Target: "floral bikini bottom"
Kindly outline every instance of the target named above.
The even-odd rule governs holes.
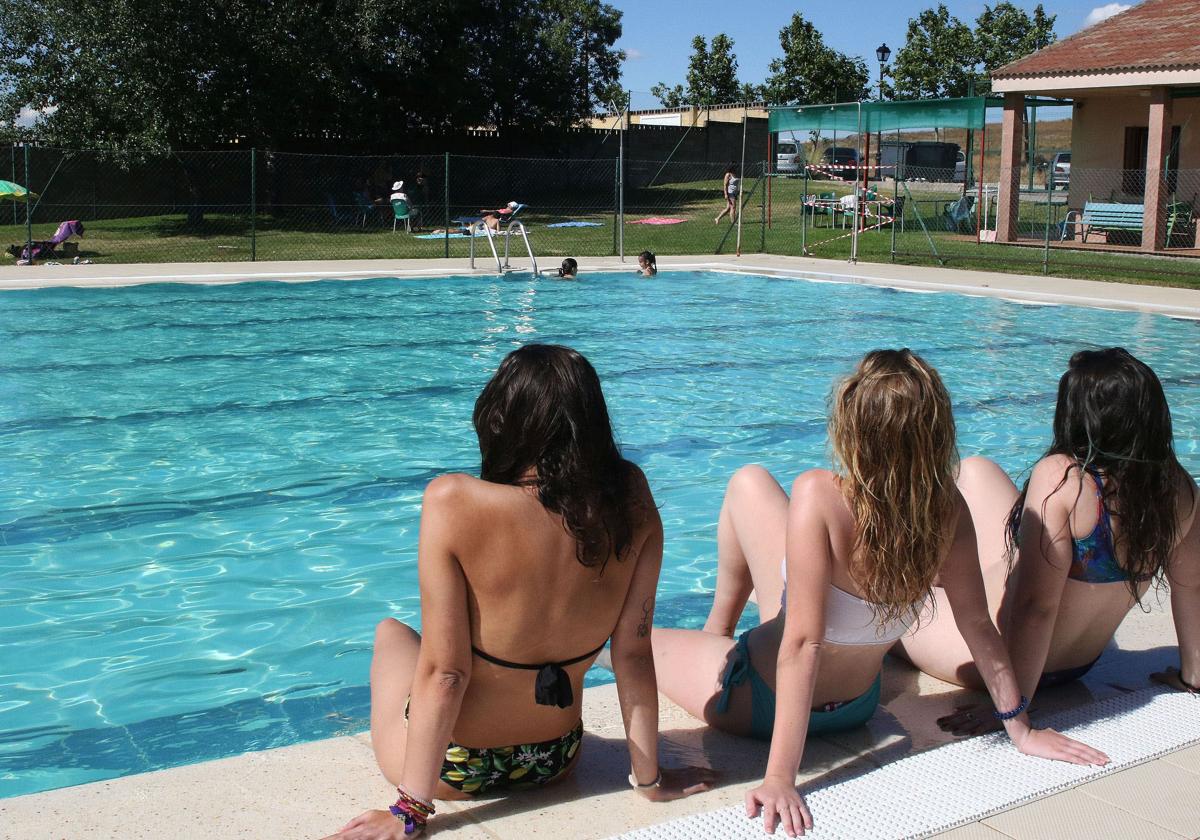
[[[465,747],[451,743],[445,754],[440,776],[446,784],[465,793],[480,794],[498,790],[532,788],[547,784],[563,776],[569,769],[582,741],[583,727],[581,720],[572,730],[558,738],[542,742],[512,746],[480,748]]]

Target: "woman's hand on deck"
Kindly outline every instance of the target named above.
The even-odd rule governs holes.
[[[404,824],[387,810],[370,810],[348,822],[339,832],[323,840],[401,840],[407,837],[404,833]],[[415,833],[407,835],[408,840],[422,835],[426,832],[419,828]]]
[[[1196,688],[1183,681],[1181,670],[1172,666],[1166,668],[1165,671],[1152,673],[1149,678],[1155,682],[1165,685],[1176,690],[1183,691],[1193,694],[1199,693]]]
[[[661,770],[661,782],[656,787],[636,788],[642,796],[654,802],[665,802],[683,798],[698,793],[710,790],[717,774],[710,768],[691,766],[686,766],[681,768]]]
[[[753,818],[762,813],[764,830],[769,834],[774,834],[776,826],[781,826],[788,837],[801,836],[813,827],[812,815],[793,781],[765,779],[760,786],[748,792],[745,797],[747,817]]]
[[[1083,743],[1068,737],[1052,729],[1036,729],[1030,728],[1021,736],[1013,738],[1014,743],[1023,754],[1054,760],[1065,761],[1073,764],[1103,766],[1109,762],[1109,756]]]

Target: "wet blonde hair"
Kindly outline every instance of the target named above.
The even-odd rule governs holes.
[[[959,461],[950,398],[936,370],[907,349],[871,351],[849,377],[836,386],[831,398],[829,433],[841,488],[855,521],[855,539],[850,571],[868,602],[875,605],[877,621],[917,620],[920,604],[929,593],[951,539],[956,495],[955,481]]]

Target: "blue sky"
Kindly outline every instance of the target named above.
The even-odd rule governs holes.
[[[851,2],[833,0],[801,4],[768,0],[606,0],[623,12],[623,34],[617,45],[627,51],[623,80],[625,87],[634,92],[632,107],[656,107],[658,103],[647,92],[659,81],[683,83],[694,34],[710,38],[723,31],[733,39],[741,81],[761,83],[768,74],[768,63],[779,54],[778,31],[788,23],[794,10],[799,11],[822,32],[827,43],[839,51],[865,58],[874,78],[879,70],[874,49],[885,40],[895,53],[903,44],[908,19],[936,4],[936,0],[859,0]],[[1095,9],[1101,16],[1123,6],[1106,0],[1049,0],[1043,4],[1049,13],[1058,15],[1054,29],[1060,38],[1080,30]],[[985,3],[972,1],[947,3],[953,14],[970,25],[983,10]],[[1015,1],[1017,5],[1031,11],[1036,2]]]

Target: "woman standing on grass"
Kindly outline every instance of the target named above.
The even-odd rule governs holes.
[[[965,461],[958,484],[972,514],[991,613],[998,617],[1022,693],[1032,698],[1036,690],[1080,678],[1094,665],[1129,610],[1144,597],[1152,582],[1168,583],[1182,666],[1152,676],[1178,689],[1194,692],[1200,687],[1200,518],[1197,514],[1197,487],[1175,457],[1170,413],[1162,387],[1152,369],[1121,348],[1076,352],[1059,384],[1051,445],[1020,492],[998,465],[981,457]],[[944,590],[934,588],[939,610],[899,651],[924,672],[950,682],[977,688],[981,679],[960,633],[949,618]],[[986,722],[972,709],[947,720],[957,732],[974,732]]]
[[[716,218],[715,223],[719,224],[722,218],[728,215],[731,223],[736,220],[737,202],[740,191],[741,182],[737,172],[737,168],[734,164],[730,164],[723,177],[722,188],[722,195],[725,200],[726,206]]]
[[[958,464],[950,399],[936,371],[908,349],[870,352],[832,395],[828,430],[838,471],[811,469],[794,480],[791,499],[762,467],[742,467],[730,481],[718,522],[718,575],[714,602],[704,630],[654,629],[654,655],[660,690],[692,714],[721,729],[772,743],[764,780],[745,797],[749,817],[761,812],[769,834],[780,823],[790,837],[812,827],[812,817],[795,783],[808,735],[859,727],[871,717],[879,701],[882,660],[889,648],[921,615],[932,585],[941,585],[1009,736],[1022,753],[1083,764],[1104,764],[1104,754],[1053,731],[1032,729],[1006,649],[987,612],[970,513],[953,480]],[[732,634],[752,590],[757,594],[761,623],[734,642]]]
[[[433,798],[454,799],[554,783],[568,776],[580,754],[582,677],[608,639],[631,757],[630,784],[644,797],[660,802],[708,788],[706,771],[663,771],[657,762],[658,706],[650,633],[662,552],[662,524],[642,471],[619,454],[596,372],[580,354],[562,346],[528,345],[508,355],[478,398],[473,417],[482,455],[481,479],[454,473],[434,479],[424,493],[418,553],[423,635],[389,617],[378,625],[371,671],[371,736],[379,767],[400,796],[390,810],[369,811],[348,823],[336,837],[345,840],[397,838],[420,831],[433,813]]]

